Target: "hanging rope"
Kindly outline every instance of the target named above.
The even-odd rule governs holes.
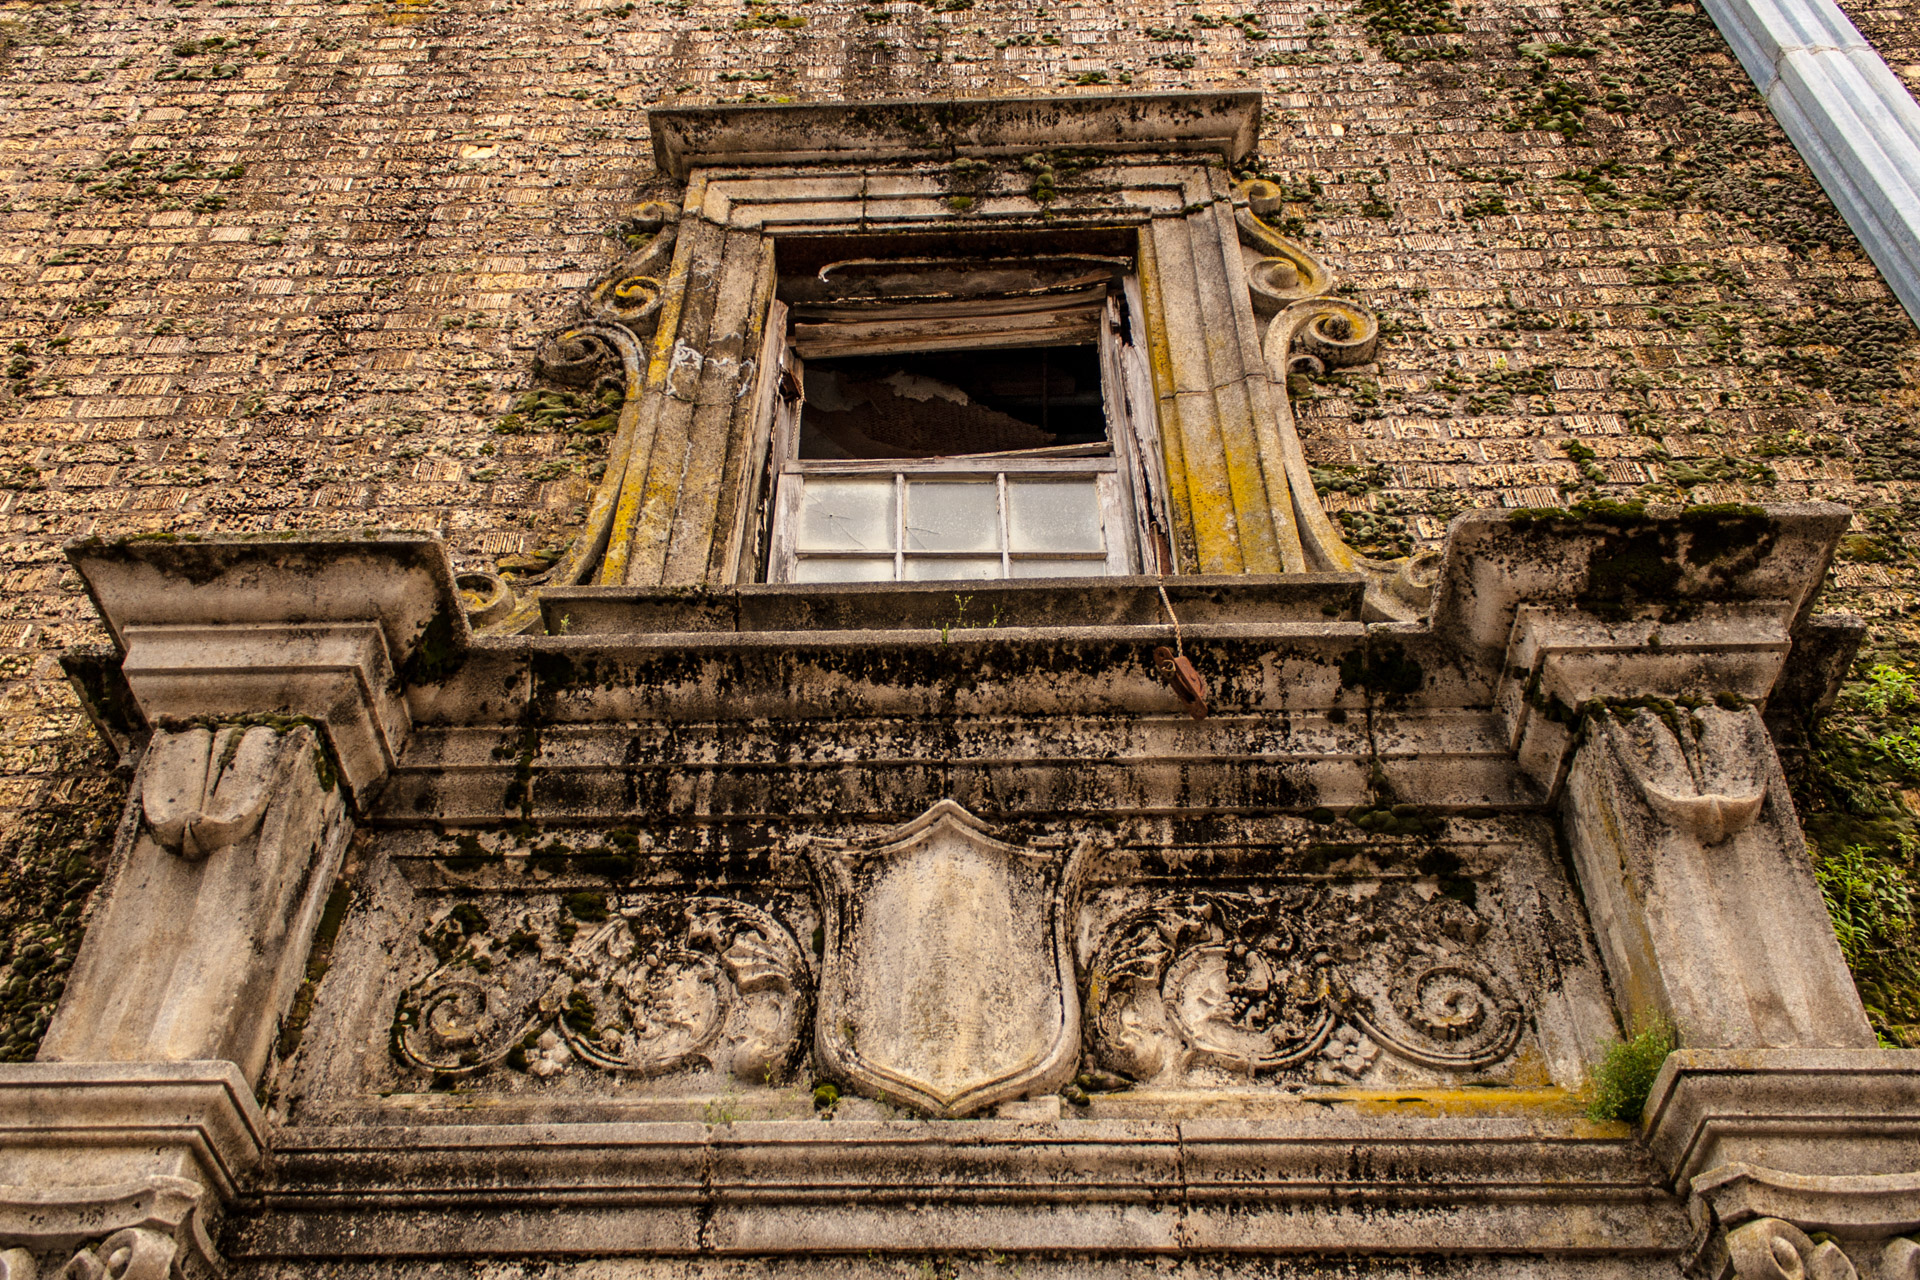
[[[1175,647],[1171,650],[1163,646],[1156,647],[1154,655],[1155,672],[1178,696],[1194,719],[1204,719],[1208,711],[1209,690],[1204,679],[1185,655],[1181,626],[1162,581],[1157,585],[1160,598],[1174,633]]]
[[[1157,585],[1159,596],[1171,624],[1174,635],[1176,652],[1178,656],[1184,657],[1184,649],[1180,624],[1164,586],[1164,581],[1160,581]]]

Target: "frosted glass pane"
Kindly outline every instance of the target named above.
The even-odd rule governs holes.
[[[905,543],[907,552],[924,550],[943,551],[999,551],[998,498],[993,481],[972,482],[908,482]]]
[[[893,548],[895,488],[892,476],[870,479],[809,479],[803,484],[797,548],[802,552],[811,550],[891,552]]]
[[[1011,561],[1012,578],[1036,578],[1102,576],[1108,572],[1108,561],[1087,559],[1062,560],[1044,559],[1016,560]]]
[[[893,580],[894,561],[890,556],[885,558],[850,557],[846,558],[800,557],[794,565],[793,580],[799,582],[852,582]]]
[[[1105,549],[1097,484],[1094,480],[1058,481],[1008,481],[1008,518],[1011,551],[1099,551]]]
[[[908,556],[903,565],[905,579],[921,581],[1000,578],[1001,574],[1001,563],[998,557],[915,558]]]

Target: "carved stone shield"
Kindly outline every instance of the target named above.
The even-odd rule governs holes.
[[[939,1117],[961,1117],[1003,1100],[1054,1089],[1073,1075],[1079,1043],[1079,1007],[1067,936],[1067,902],[1073,871],[1054,857],[1002,843],[960,805],[944,799],[918,818],[864,849],[815,849],[814,865],[822,891],[825,947],[817,1015],[817,1052],[827,1071],[859,1090]]]

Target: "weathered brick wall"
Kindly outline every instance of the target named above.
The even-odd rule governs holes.
[[[603,231],[656,183],[642,112],[656,102],[1244,85],[1269,93],[1261,169],[1297,195],[1289,215],[1388,325],[1377,367],[1301,387],[1308,445],[1354,538],[1383,551],[1439,537],[1450,514],[1471,505],[1546,505],[1588,497],[1852,501],[1863,513],[1829,602],[1870,615],[1879,647],[1915,640],[1911,530],[1920,511],[1920,340],[1806,173],[1707,20],[1689,3],[1368,0],[1355,9],[1271,2],[1082,4],[963,0],[861,6],[840,0],[648,0],[616,6],[555,0],[189,0],[31,4],[0,2],[0,214],[8,233],[0,253],[0,517],[7,531],[0,615],[0,893],[9,925],[0,953],[0,1058],[29,1055],[123,791],[59,679],[53,653],[100,636],[58,545],[83,536],[377,526],[434,530],[472,562],[536,554],[563,536],[591,487],[592,445],[558,427],[498,432],[539,339],[614,255]],[[1895,60],[1913,61],[1913,24],[1894,9],[1855,10]]]

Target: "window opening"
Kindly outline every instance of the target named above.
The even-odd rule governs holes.
[[[1088,290],[1083,278],[1069,297],[845,309],[797,307],[774,380],[786,391],[771,416],[775,479],[768,579],[797,582],[922,581],[1075,577],[1159,571],[1166,543],[1155,517],[1160,507],[1157,436],[1145,363],[1132,346],[1120,288]],[[1141,434],[1153,435],[1151,450],[1141,449]]]

